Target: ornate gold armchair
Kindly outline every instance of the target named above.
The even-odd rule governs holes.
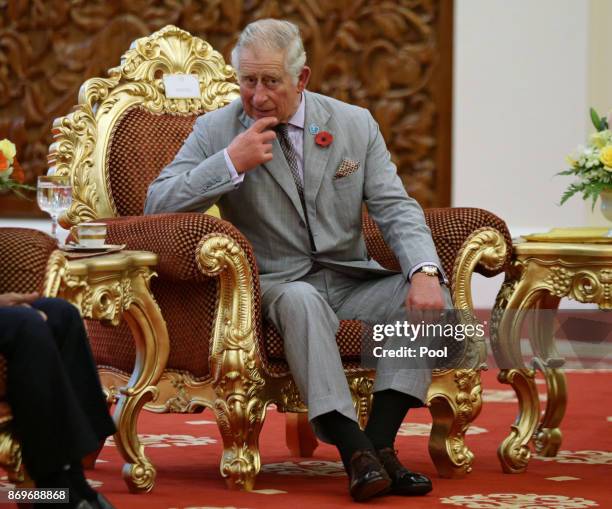
[[[34,291],[42,292],[43,281],[48,260],[51,254],[57,248],[55,240],[48,235],[40,231],[23,228],[0,228],[0,294],[12,292],[27,293]],[[0,465],[8,471],[9,480],[23,482],[23,471],[21,467],[21,447],[13,434],[11,425],[12,419],[11,409],[6,399],[7,392],[7,368],[6,359],[0,354]]]
[[[120,66],[109,71],[109,78],[92,78],[83,84],[74,113],[56,120],[49,160],[58,174],[70,175],[73,188],[73,205],[62,221],[67,225],[90,220],[106,220],[111,243],[126,243],[129,249],[153,251],[159,255],[158,276],[150,286],[167,322],[171,351],[160,378],[151,377],[149,410],[160,412],[194,412],[206,407],[214,412],[224,442],[220,470],[230,487],[252,489],[260,466],[258,438],[268,405],[274,402],[281,413],[306,411],[284,361],[283,342],[277,331],[262,319],[257,266],[249,242],[230,224],[211,215],[190,213],[142,216],[147,187],[179,149],[198,115],[222,106],[238,96],[232,68],[207,43],[176,27],[168,26],[146,38],[139,39],[124,55]],[[475,269],[489,276],[504,270],[510,240],[504,222],[488,212],[475,209],[435,209],[426,214],[448,275],[457,307],[471,310],[470,278]],[[473,456],[462,440],[471,421],[478,415],[481,406],[479,369],[483,361],[484,344],[473,343],[471,369],[437,372],[428,398],[434,421],[429,449],[441,476],[458,476],[470,471]],[[125,323],[114,329],[91,322],[88,331],[104,385],[113,391],[126,383],[133,368],[136,351]],[[359,413],[363,421],[367,419],[372,373],[359,368],[359,322],[347,321],[341,324],[338,341]],[[134,433],[128,438],[136,456],[123,472],[132,491],[151,490],[156,472]],[[197,74],[201,96],[187,100],[166,98],[162,78],[165,73]],[[388,267],[397,263],[374,224],[364,215],[364,226],[370,253]],[[155,355],[140,350],[138,356]]]

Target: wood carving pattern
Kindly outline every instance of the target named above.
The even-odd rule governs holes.
[[[132,41],[172,23],[206,40],[229,61],[229,53],[241,29],[250,21],[264,17],[288,18],[300,26],[313,72],[310,89],[368,108],[377,120],[408,191],[426,207],[448,205],[450,197],[450,56],[452,0],[400,0],[396,2],[380,2],[376,0],[348,1],[254,0],[244,3],[238,0],[224,2],[164,0],[107,1],[103,0],[55,0],[51,2],[15,0],[0,0],[0,138],[7,137],[16,142],[19,158],[30,184],[47,169],[46,157],[51,138],[51,125],[54,118],[67,114],[76,102],[80,85],[89,77],[106,77],[106,71],[118,64],[119,58]],[[36,214],[35,203],[19,204],[8,196],[0,196],[0,214]]]

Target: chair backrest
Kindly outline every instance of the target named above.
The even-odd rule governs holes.
[[[169,25],[147,37],[136,40],[122,58],[119,66],[109,70],[109,78],[91,78],[83,84],[79,93],[78,104],[70,115],[56,119],[53,126],[54,142],[49,149],[49,163],[57,175],[70,175],[73,191],[73,204],[61,221],[65,226],[85,221],[127,215],[142,215],[148,185],[172,159],[191,130],[197,116],[226,105],[238,96],[238,88],[233,70],[208,43],[176,27]],[[197,76],[200,96],[191,98],[167,98],[163,77],[171,74],[191,74]]]

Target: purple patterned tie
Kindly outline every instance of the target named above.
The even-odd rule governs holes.
[[[298,169],[297,158],[298,157],[294,147],[288,135],[288,124],[278,124],[274,129],[278,136],[278,140],[294,180],[298,193],[306,221],[305,226],[307,230],[312,251],[315,252],[315,245],[311,230],[309,225],[304,194],[304,186]]]
[[[306,210],[304,196],[304,189],[302,180],[299,173],[297,161],[297,154],[288,135],[288,124],[278,124],[275,128],[280,145],[294,180],[304,211]]]

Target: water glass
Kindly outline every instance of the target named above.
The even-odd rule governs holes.
[[[68,210],[72,201],[72,192],[69,176],[60,176],[52,175],[50,176],[39,176],[37,188],[37,201],[40,209],[44,211],[50,215],[52,220],[52,235],[58,242],[57,231],[57,222],[58,216]]]

